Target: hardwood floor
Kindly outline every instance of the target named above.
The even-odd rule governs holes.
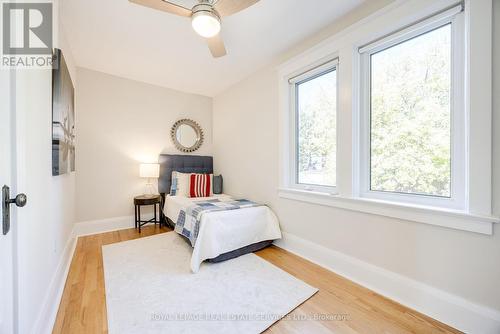
[[[427,333],[461,333],[437,321],[381,296],[344,278],[279,248],[272,246],[257,253],[257,255],[313,286],[319,288],[319,292],[296,309],[290,315],[291,319],[285,319],[276,323],[265,332],[272,333]],[[83,237],[78,240],[55,323],[53,333],[74,334],[81,334],[107,333],[106,307],[101,246],[107,244],[129,240],[170,231],[169,229],[150,226],[145,226],[140,234],[134,229],[129,229]]]

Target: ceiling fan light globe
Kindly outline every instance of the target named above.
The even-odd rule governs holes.
[[[192,26],[196,33],[203,37],[208,38],[214,37],[219,33],[221,29],[221,25],[220,20],[217,16],[210,12],[205,11],[201,11],[193,14],[192,19]]]

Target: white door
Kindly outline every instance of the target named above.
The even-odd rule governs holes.
[[[3,231],[3,218],[0,226],[0,334],[6,334],[15,333],[15,321],[14,300],[15,296],[13,280],[14,273],[13,269],[15,260],[13,243],[15,231],[15,216],[16,205],[10,205],[11,217],[11,227],[10,232],[4,235]],[[0,188],[6,185],[11,187],[10,195],[14,198],[16,189],[12,182],[14,179],[13,156],[14,150],[12,136],[15,134],[12,126],[14,111],[14,107],[12,103],[14,94],[12,87],[13,75],[10,70],[4,69],[0,69]],[[3,216],[3,205],[0,205],[0,210]]]

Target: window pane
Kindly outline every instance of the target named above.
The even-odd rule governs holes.
[[[298,137],[297,182],[303,184],[330,186],[336,186],[336,113],[337,71],[335,69],[312,79],[297,84],[298,124],[297,123]]]
[[[451,179],[451,117],[450,102],[451,80],[451,25],[447,25],[372,55],[371,60],[371,190],[450,197]]]

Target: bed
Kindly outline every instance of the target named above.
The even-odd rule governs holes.
[[[191,262],[191,270],[196,273],[203,261],[218,262],[226,260],[265,248],[271,244],[273,240],[282,238],[278,220],[272,211],[266,206],[257,206],[234,210],[211,212],[204,213],[201,218],[199,234],[194,247]],[[207,198],[190,198],[182,196],[169,196],[172,171],[187,173],[202,173],[206,174],[213,173],[213,158],[209,156],[179,155],[162,154],[159,158],[160,174],[158,185],[163,207],[162,222],[174,227],[181,211],[196,203],[208,200],[227,201],[231,200],[230,196],[223,194]]]

